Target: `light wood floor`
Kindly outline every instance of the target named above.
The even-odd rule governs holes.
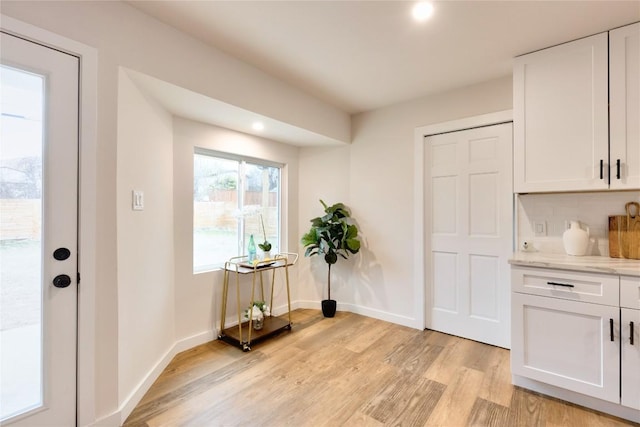
[[[221,341],[213,341],[177,355],[126,421],[125,426],[378,426],[387,425],[418,426],[622,426],[634,424],[512,386],[510,382],[509,352],[503,349],[431,331],[420,331],[349,313],[338,313],[334,319],[324,319],[317,310],[295,310],[293,330],[253,346],[253,350],[246,353]]]

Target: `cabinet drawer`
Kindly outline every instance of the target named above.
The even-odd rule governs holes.
[[[550,269],[521,267],[512,267],[512,291],[517,292],[585,302],[615,306],[619,306],[619,276],[604,274],[576,272]]]
[[[640,277],[621,276],[620,281],[620,307],[627,308],[640,309]]]

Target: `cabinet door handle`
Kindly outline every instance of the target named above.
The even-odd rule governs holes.
[[[600,179],[604,179],[604,172],[603,170],[604,166],[603,159],[600,159]]]
[[[571,284],[570,284],[554,282],[548,281],[547,284],[549,285],[556,286],[560,286],[565,287],[572,288],[575,286]]]
[[[610,328],[610,341],[614,342],[614,321],[611,317],[609,322]]]
[[[630,345],[634,345],[634,323],[632,320],[630,323]]]

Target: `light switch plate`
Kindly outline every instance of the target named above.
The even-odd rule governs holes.
[[[144,210],[144,195],[143,191],[139,190],[132,190],[132,210]]]

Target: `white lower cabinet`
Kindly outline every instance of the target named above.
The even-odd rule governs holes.
[[[637,422],[640,420],[640,383],[640,277],[595,274],[533,267],[514,266],[512,268],[512,312],[511,367],[513,375],[615,404],[606,409]]]
[[[640,310],[621,308],[622,330],[622,352],[621,356],[622,372],[622,385],[621,402],[624,406],[640,410]]]
[[[620,284],[621,318],[621,370],[622,374],[621,395],[621,402],[623,406],[635,409],[640,410],[640,278],[623,277]]]
[[[525,294],[514,293],[512,297],[512,373],[570,390],[612,402],[619,402],[620,372],[619,354],[620,343],[618,338],[619,322],[619,307],[614,307]]]

